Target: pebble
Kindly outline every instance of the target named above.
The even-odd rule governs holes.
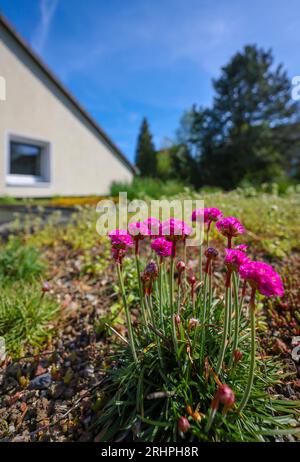
[[[71,399],[74,395],[74,390],[71,388],[67,388],[64,392],[64,397],[67,399]]]
[[[93,378],[94,376],[94,366],[92,364],[88,364],[85,368],[83,372],[83,374],[85,378]]]
[[[58,399],[62,394],[64,390],[64,386],[62,384],[58,384],[51,387],[51,394],[53,398],[54,399]]]
[[[96,301],[96,297],[95,296],[91,294],[87,294],[86,297],[87,300],[92,303]]]
[[[85,429],[87,430],[89,426],[91,421],[91,417],[89,416],[83,420],[83,424]]]
[[[52,382],[52,378],[50,373],[46,373],[34,378],[30,381],[29,388],[34,389],[41,390],[49,388]]]

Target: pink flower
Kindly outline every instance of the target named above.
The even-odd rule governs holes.
[[[209,208],[204,210],[206,210],[206,212],[207,216],[209,220],[209,221],[213,221],[215,222],[222,218],[223,214],[219,209],[215,208]]]
[[[157,237],[161,235],[161,224],[160,220],[154,217],[148,217],[143,223],[145,224],[150,232],[151,237]]]
[[[284,293],[283,283],[278,273],[269,265],[263,262],[257,261],[249,261],[242,265],[239,269],[240,276],[244,279],[248,281],[252,288],[256,289],[262,294],[269,297],[272,296],[277,296],[281,297]]]
[[[166,257],[171,255],[172,251],[172,243],[168,241],[163,237],[161,237],[152,241],[151,246],[151,248],[155,251],[158,256],[162,257]]]
[[[111,240],[111,243],[114,248],[122,249],[126,250],[127,247],[132,247],[133,245],[133,241],[131,237],[126,230],[121,229],[117,229],[112,231],[108,233],[108,235]]]
[[[172,241],[183,240],[189,235],[192,233],[192,228],[189,226],[183,221],[175,218],[172,218],[162,223],[162,235],[166,236],[167,238],[168,239]]]
[[[200,209],[195,209],[192,213],[191,221],[197,221],[201,220],[201,217],[203,217],[204,223],[211,223],[212,221],[216,221],[222,218],[223,214],[222,213],[219,209],[215,208],[198,208]]]
[[[137,221],[139,222],[134,222],[129,224],[129,227],[128,225],[130,235],[132,236],[134,240],[139,239],[144,239],[145,237],[150,235],[150,232],[147,225],[143,222]]]
[[[226,255],[224,262],[227,267],[232,271],[233,271],[237,272],[241,266],[249,261],[249,259],[247,255],[243,252],[239,250],[231,249],[225,249]]]
[[[248,245],[242,244],[235,246],[235,249],[238,250],[243,251],[241,252],[246,252],[248,248]]]
[[[239,236],[237,235],[242,234],[246,231],[244,227],[237,218],[233,217],[225,217],[218,221],[217,220],[216,226],[218,230],[220,233],[228,238]]]

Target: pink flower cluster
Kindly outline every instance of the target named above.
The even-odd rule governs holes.
[[[113,258],[120,264],[128,247],[132,247],[135,241],[135,253],[138,254],[139,248],[139,241],[146,237],[150,237],[154,239],[151,244],[152,249],[154,250],[159,257],[163,258],[171,255],[175,255],[176,242],[181,240],[184,241],[186,237],[192,233],[192,228],[185,223],[184,221],[172,218],[162,223],[156,218],[150,217],[142,222],[133,222],[129,224],[129,233],[125,230],[121,229],[117,229],[108,233],[111,240]]]
[[[162,223],[162,235],[166,237],[166,239],[173,241],[176,241],[183,240],[189,235],[192,233],[192,228],[186,224],[183,220],[181,220],[174,218],[172,218]]]
[[[233,217],[225,217],[218,221],[217,220],[216,226],[219,232],[223,235],[229,238],[235,237],[245,232],[245,228],[244,227],[237,218]]]
[[[150,235],[150,232],[147,225],[143,222],[137,221],[139,222],[133,222],[128,225],[130,235],[132,236],[134,240],[138,239],[140,240],[145,238],[145,237]]]
[[[163,237],[159,237],[159,238],[153,240],[151,244],[151,247],[156,253],[159,257],[166,257],[171,255],[172,251],[172,243]]]
[[[205,224],[217,221],[222,218],[223,214],[222,213],[219,209],[215,208],[198,208],[200,209],[195,209],[192,213],[191,221],[198,221],[202,216]]]
[[[109,233],[109,238],[111,239],[112,249],[112,255],[115,261],[120,264],[122,263],[122,260],[125,255],[127,248],[133,246],[133,241],[131,237],[127,232],[126,230],[121,229],[117,229],[112,231]]]
[[[161,234],[161,228],[162,226],[160,220],[154,217],[148,217],[145,221],[144,219],[144,223],[147,227],[150,233],[150,236],[153,237],[159,237]]]
[[[234,249],[225,249],[226,255],[224,262],[227,267],[230,271],[233,271],[238,272],[241,266],[249,261],[248,257],[243,251]]]
[[[131,237],[126,230],[121,229],[117,229],[112,231],[109,234],[110,240],[111,238],[112,247],[116,249],[121,249],[126,250],[128,246],[129,247],[133,247],[133,241]]]
[[[263,262],[257,261],[249,261],[242,265],[239,269],[240,276],[247,281],[248,281],[252,288],[258,290],[262,294],[269,297],[272,296],[283,296],[284,292],[283,284],[281,279],[278,273],[269,265]]]

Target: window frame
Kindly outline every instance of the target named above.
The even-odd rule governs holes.
[[[6,140],[6,161],[5,159],[6,166],[5,170],[6,174],[6,185],[9,186],[42,187],[46,187],[50,185],[51,181],[51,143],[34,137],[21,135],[13,133],[7,133]],[[41,148],[41,176],[32,175],[14,174],[10,173],[11,151],[11,142],[22,144],[27,144]]]

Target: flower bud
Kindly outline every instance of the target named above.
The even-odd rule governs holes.
[[[218,251],[214,248],[210,247],[206,249],[204,253],[207,258],[212,259],[212,258],[215,259],[218,255]]]
[[[175,316],[175,321],[177,325],[179,325],[181,321],[179,314],[178,314],[176,315]]]
[[[184,262],[185,261],[179,260],[177,263],[176,268],[180,273],[185,270],[186,266]]]
[[[177,263],[176,268],[178,272],[178,285],[180,285],[182,280],[182,275],[186,267],[185,263],[183,262],[185,261],[179,260]]]
[[[196,279],[193,273],[191,273],[188,278],[188,283],[193,287],[195,285],[196,281]]]
[[[188,322],[188,329],[189,331],[195,328],[199,323],[198,319],[194,318],[190,318]]]
[[[235,395],[233,391],[228,385],[224,384],[220,386],[219,385],[216,396],[217,400],[227,408],[228,408],[232,407],[235,401]]]
[[[239,362],[243,357],[243,352],[237,349],[235,349],[233,353],[234,358],[235,362]]]
[[[143,288],[143,291],[144,295],[150,295],[152,291],[152,286],[151,279],[148,274],[144,271],[141,274],[141,280]]]
[[[144,272],[149,278],[153,280],[157,278],[158,274],[158,267],[154,260],[151,260],[146,266]]]
[[[178,421],[178,428],[180,432],[185,433],[189,430],[190,426],[190,424],[187,418],[183,416],[181,416]]]
[[[48,292],[51,290],[51,285],[48,281],[44,281],[46,282],[43,282],[42,287],[41,289],[43,293]]]

